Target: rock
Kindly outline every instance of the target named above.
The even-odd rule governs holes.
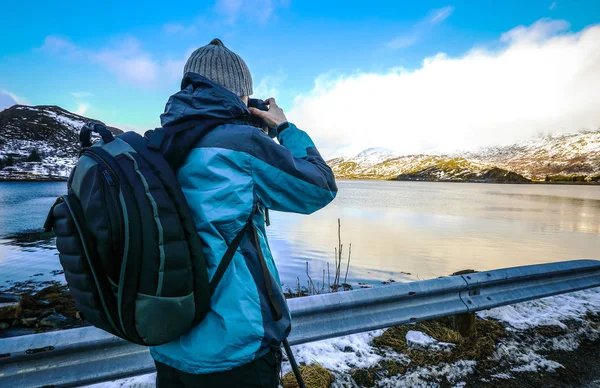
[[[4,322],[0,322],[0,330],[3,330],[8,328],[11,326],[8,323]]]
[[[35,312],[29,311],[25,311],[22,313],[22,317],[25,318],[37,318],[37,314]]]
[[[57,311],[54,309],[49,309],[44,311],[39,315],[39,319],[42,319],[53,314],[57,314]]]
[[[39,326],[54,328],[59,328],[63,326],[68,320],[69,319],[60,314],[56,313],[54,313],[44,318],[39,322]]]
[[[11,320],[20,317],[22,311],[22,307],[21,303],[22,301],[21,297],[13,295],[4,294],[0,294],[0,320]]]
[[[20,323],[22,326],[29,327],[35,327],[35,326],[37,322],[37,318],[33,317],[29,318],[25,318],[21,319]]]

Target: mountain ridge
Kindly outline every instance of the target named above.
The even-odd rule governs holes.
[[[401,155],[386,148],[369,148],[351,158],[339,157],[328,161],[338,179],[402,180],[425,181],[520,183],[543,181],[559,182],[570,181],[600,181],[600,130],[589,130],[576,133],[545,136],[506,146],[492,146],[473,151],[458,152],[451,154],[429,154]],[[75,114],[57,106],[49,105],[33,106],[15,105],[0,112],[0,180],[42,180],[53,179],[66,180],[76,162],[80,146],[78,134],[84,123],[100,121]],[[123,133],[120,129],[108,127],[114,134]]]
[[[51,105],[30,106],[24,105],[15,105],[0,112],[0,180],[65,180],[76,163],[80,147],[79,130],[85,123],[92,122],[103,123],[98,120],[75,114],[57,106]],[[115,134],[123,133],[119,128],[107,127]]]
[[[600,177],[600,130],[588,130],[575,133],[549,135],[506,146],[492,146],[473,151],[458,152],[450,154],[423,154],[396,156],[373,163],[362,163],[358,155],[351,158],[334,158],[327,162],[333,170],[337,178],[344,179],[416,180],[431,181],[456,181],[510,183],[520,183],[542,181],[558,182],[571,181],[581,182],[590,181],[598,181]]]

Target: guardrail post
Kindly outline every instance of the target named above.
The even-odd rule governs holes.
[[[472,336],[476,334],[475,313],[474,312],[465,313],[459,314],[453,316],[453,329],[458,332],[461,336],[466,337]],[[470,274],[478,272],[470,268],[453,273],[452,276],[457,276]]]
[[[475,313],[466,313],[462,314],[458,314],[453,316],[453,329],[458,332],[461,336],[465,337],[469,337],[475,335],[476,333],[475,317]]]

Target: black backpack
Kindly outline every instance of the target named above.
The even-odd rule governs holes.
[[[175,171],[180,167],[192,146],[208,131],[221,123],[204,121],[199,125],[192,123],[149,131],[144,137],[132,131],[116,137],[101,124],[88,124],[81,130],[80,137],[83,147],[78,161],[68,181],[68,193],[58,199],[50,211],[45,226],[46,230],[54,229],[60,261],[75,304],[86,320],[95,326],[134,343],[142,345],[159,345],[176,339],[202,320],[209,308],[210,298],[233,256],[242,238],[243,230],[233,239],[210,284],[201,242],[182,191],[176,179]],[[103,140],[91,145],[91,131],[101,134]]]

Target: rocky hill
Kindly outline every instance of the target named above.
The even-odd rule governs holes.
[[[461,181],[522,183],[530,181],[600,181],[600,131],[588,131],[578,133],[540,137],[526,142],[502,147],[490,147],[470,152],[462,152],[449,155],[415,155],[401,156],[386,148],[370,148],[351,158],[338,158],[327,161],[339,179],[385,179],[427,181]],[[90,121],[99,121],[74,114],[56,106],[30,106],[16,105],[0,112],[0,180],[15,179],[66,179],[75,163],[80,146],[78,136],[81,126]],[[108,128],[115,134],[123,133],[118,128]]]
[[[585,177],[592,178],[600,175],[600,131],[587,131],[579,133],[549,136],[542,137],[518,144],[502,147],[489,147],[476,152],[463,154],[464,156],[475,161],[484,161],[508,170],[515,171],[534,180],[544,180],[547,176],[549,180],[573,179]]]
[[[463,152],[450,155],[423,155],[393,156],[389,150],[369,149],[352,158],[338,158],[327,161],[338,178],[347,179],[383,179],[429,181],[465,181],[507,183],[523,183],[531,181],[598,181],[600,177],[600,131],[587,131],[579,133],[541,137],[526,142],[504,147],[491,147],[472,152]]]
[[[56,179],[66,179],[74,165],[80,148],[79,131],[84,124],[91,121],[96,122],[100,121],[77,115],[56,106],[30,106],[16,105],[0,112],[0,180],[27,179],[51,180]],[[113,133],[119,134],[123,132],[116,128],[108,127]]]

